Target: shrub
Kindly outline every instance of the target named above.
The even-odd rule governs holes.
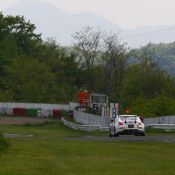
[[[175,113],[175,99],[174,99],[170,97],[162,96],[160,96],[152,99],[148,99],[141,97],[136,98],[132,106],[129,107],[130,111],[130,113],[146,116],[144,117],[152,117],[161,116],[174,115]]]
[[[9,143],[0,132],[0,153],[9,147]]]

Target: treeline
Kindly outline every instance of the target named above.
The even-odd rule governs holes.
[[[61,47],[53,38],[46,41],[42,40],[41,34],[36,34],[35,29],[35,25],[24,19],[24,17],[16,16],[4,16],[1,12],[0,17],[0,101],[55,103],[65,103],[78,100],[77,95],[79,89],[83,88],[92,92],[107,94],[111,101],[119,101],[121,113],[127,106],[131,113],[135,113],[148,116],[155,116],[175,114],[175,82],[174,77],[169,75],[160,65],[159,59],[152,59],[152,52],[147,48],[152,48],[154,52],[154,47],[149,45],[137,50],[129,50],[126,44],[122,43],[118,34],[101,32],[90,27],[85,27],[73,34],[73,47]]]
[[[156,44],[151,44],[151,43],[146,46],[139,49],[137,49],[133,50],[136,58],[141,54],[146,53],[152,61],[159,65],[159,67],[163,70],[164,70],[169,74],[174,76],[175,74],[175,42],[167,44],[164,43]]]
[[[67,54],[64,48],[58,45],[55,40],[42,41],[41,35],[35,33],[35,25],[30,23],[30,21],[26,21],[24,17],[16,16],[5,16],[2,14],[0,14],[0,97],[1,101],[33,102],[54,103],[67,102],[74,99],[75,94],[77,90],[82,84],[81,76],[82,74],[78,64],[76,61],[76,57],[74,53]]]

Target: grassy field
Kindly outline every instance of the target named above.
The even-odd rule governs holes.
[[[123,175],[171,175],[175,174],[175,144],[168,143],[148,142],[127,142],[95,141],[67,139],[77,136],[90,135],[97,135],[100,133],[91,133],[75,131],[66,128],[60,123],[52,123],[43,125],[9,126],[0,126],[0,130],[5,133],[33,134],[35,137],[27,138],[8,138],[10,145],[6,152],[1,155],[0,160],[0,175],[77,175],[81,174],[86,175],[114,175],[118,174]],[[108,133],[104,134],[108,136]]]

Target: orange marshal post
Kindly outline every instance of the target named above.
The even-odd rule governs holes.
[[[79,93],[79,102],[81,107],[83,107],[87,108],[89,103],[89,93],[86,91],[84,91],[80,90]]]

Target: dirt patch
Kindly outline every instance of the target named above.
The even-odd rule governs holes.
[[[24,134],[26,135],[22,134],[15,134],[7,133],[2,134],[5,136],[3,137],[10,138],[31,138],[35,136],[31,134],[29,135],[28,135]]]
[[[47,118],[31,117],[0,117],[0,124],[7,125],[17,125],[32,124],[41,124],[45,122],[48,122],[53,121],[53,118]]]

